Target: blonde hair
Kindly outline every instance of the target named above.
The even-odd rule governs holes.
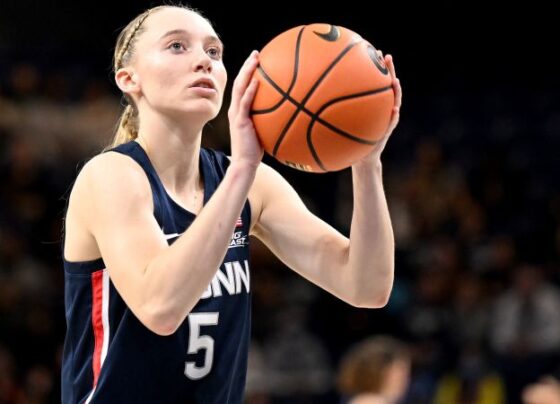
[[[410,360],[410,354],[405,344],[389,336],[375,336],[367,339],[359,343],[349,350],[343,358],[340,367],[337,380],[338,387],[341,392],[348,395],[356,395],[362,393],[379,393],[383,386],[385,372],[391,364],[400,359]]]
[[[201,12],[189,6],[178,3],[174,4],[171,3],[154,7],[147,10],[137,16],[125,27],[122,30],[118,36],[113,58],[113,70],[115,74],[121,68],[129,64],[135,52],[137,40],[144,30],[143,24],[148,17],[153,13],[165,8],[180,8],[197,13],[202,16]],[[135,139],[138,137],[139,123],[139,119],[138,110],[133,99],[126,94],[123,94],[123,101],[127,104],[118,121],[114,137],[110,145],[105,148],[106,150]]]

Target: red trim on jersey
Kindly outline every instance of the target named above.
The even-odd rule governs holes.
[[[236,228],[238,227],[242,227],[243,225],[243,223],[241,217],[239,217],[236,222]]]
[[[94,337],[93,368],[93,386],[94,388],[97,384],[101,367],[101,357],[104,335],[104,331],[102,317],[103,289],[103,270],[99,270],[92,273],[92,321]]]

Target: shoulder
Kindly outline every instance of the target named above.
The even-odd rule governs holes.
[[[146,201],[151,203],[151,197],[149,181],[141,167],[130,157],[120,153],[108,151],[95,156],[84,165],[77,177],[70,196],[70,203],[89,204],[98,200],[101,195],[106,201],[112,201],[122,199],[125,203]]]
[[[125,188],[130,188],[141,187],[144,185],[149,185],[146,175],[140,165],[129,156],[116,152],[108,151],[95,156],[86,163],[78,176],[77,181],[83,178],[83,181],[94,187],[100,186],[105,187],[108,185],[119,185]]]

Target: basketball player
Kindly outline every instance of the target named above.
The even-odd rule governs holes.
[[[223,46],[210,23],[194,10],[175,6],[159,6],[139,15],[120,33],[115,51],[114,64],[116,82],[128,101],[111,149],[91,159],[82,169],[73,187],[66,212],[64,254],[67,333],[65,342],[62,373],[62,402],[67,403],[242,403],[250,332],[250,281],[248,237],[255,234],[290,268],[348,303],[360,307],[380,307],[386,303],[392,286],[394,245],[392,229],[382,185],[380,155],[384,144],[352,167],[355,202],[350,240],[309,212],[290,185],[275,171],[261,163],[263,150],[258,141],[248,112],[257,87],[250,78],[258,63],[258,53],[251,53],[235,79],[229,115],[232,156],[200,147],[202,127],[220,112],[227,77],[222,58]],[[391,69],[397,101],[387,138],[399,120],[400,90],[389,55],[385,59]]]

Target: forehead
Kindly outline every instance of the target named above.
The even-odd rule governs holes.
[[[204,18],[195,12],[186,9],[174,7],[166,7],[149,16],[144,23],[145,27],[144,35],[150,42],[158,40],[169,31],[178,30],[183,30],[192,35],[204,37],[211,36],[217,36],[211,24]]]

